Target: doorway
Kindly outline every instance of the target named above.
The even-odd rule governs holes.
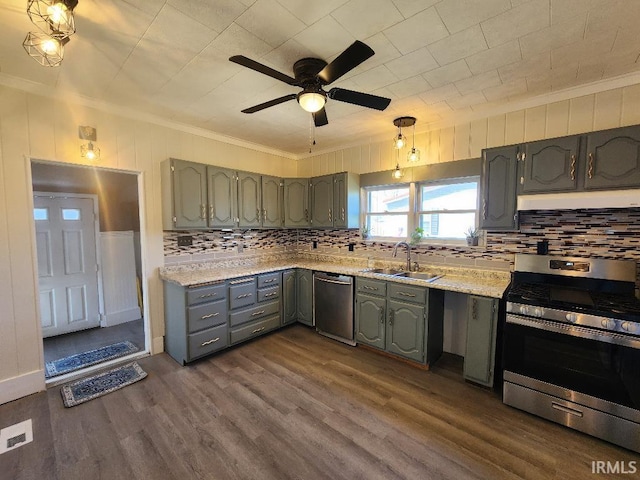
[[[140,229],[140,174],[101,168],[64,164],[31,159],[31,167],[34,204],[33,220],[35,224],[37,261],[44,358],[47,383],[58,383],[100,367],[99,363],[85,363],[86,359],[95,357],[106,365],[149,352],[148,323],[143,314],[142,296],[143,280]],[[68,371],[55,367],[77,364],[87,368]]]

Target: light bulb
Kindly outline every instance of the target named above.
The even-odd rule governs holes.
[[[420,151],[414,147],[413,146],[409,153],[407,158],[409,162],[416,162],[420,160]]]
[[[57,52],[59,47],[59,42],[58,42],[52,38],[47,38],[42,41],[41,45],[42,51],[46,53],[47,54],[53,54]]]
[[[397,163],[395,168],[392,173],[392,178],[397,179],[399,179],[403,177],[403,173],[399,166],[399,164]]]
[[[94,160],[96,157],[96,155],[94,151],[92,150],[88,150],[86,154],[86,158],[89,160]]]
[[[394,147],[395,149],[399,149],[403,148],[406,144],[406,137],[399,133],[398,135],[394,137]]]
[[[297,99],[300,105],[304,110],[308,112],[313,113],[320,111],[324,107],[326,100],[325,96],[321,93],[315,92],[303,91],[298,95]]]
[[[66,22],[67,18],[68,8],[63,3],[59,2],[54,4],[47,7],[47,13],[50,19],[53,23],[57,23]]]

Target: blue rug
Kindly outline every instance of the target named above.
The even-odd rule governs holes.
[[[111,345],[56,360],[51,362],[47,362],[45,366],[45,378],[50,378],[61,375],[80,369],[106,361],[121,357],[135,352],[139,350],[137,346],[128,341],[124,341]]]
[[[61,393],[65,407],[72,407],[115,391],[145,378],[147,374],[136,362],[90,377],[62,386]]]

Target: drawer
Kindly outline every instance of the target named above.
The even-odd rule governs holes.
[[[230,309],[234,309],[243,307],[254,304],[256,301],[256,288],[255,277],[251,277],[251,279],[245,279],[248,281],[242,282],[237,280],[229,282],[229,305]]]
[[[280,301],[275,301],[275,302],[264,304],[235,312],[231,312],[229,315],[229,326],[235,326],[266,316],[279,313],[280,305]]]
[[[247,340],[251,338],[256,337],[279,327],[280,325],[280,315],[275,315],[259,321],[253,322],[245,326],[231,330],[230,334],[231,344],[233,344]]]
[[[227,322],[227,308],[226,301],[222,300],[215,302],[211,302],[189,307],[187,309],[188,333],[191,333],[208,328],[219,325]]]
[[[199,287],[189,288],[186,293],[187,297],[187,305],[192,305],[204,302],[220,300],[226,298],[226,286],[223,282],[219,284],[211,285]]]
[[[422,287],[418,287],[402,284],[390,282],[387,287],[388,289],[389,297],[395,299],[402,301],[423,304],[425,304],[426,300],[427,289]]]
[[[358,292],[365,293],[371,295],[386,296],[386,282],[382,281],[359,277],[356,277],[356,291]]]
[[[262,274],[258,276],[258,283],[257,287],[260,288],[272,287],[270,286],[280,285],[281,272],[276,272],[274,273],[270,273]]]
[[[257,293],[258,302],[271,301],[280,298],[280,286],[278,286],[271,288],[259,289]]]
[[[228,345],[228,328],[226,324],[224,324],[204,331],[189,335],[188,340],[189,353],[188,354],[189,360],[209,354],[222,349]]]

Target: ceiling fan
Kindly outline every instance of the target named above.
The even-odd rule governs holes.
[[[304,58],[295,62],[293,66],[294,78],[241,55],[233,56],[228,59],[233,62],[271,77],[293,86],[302,87],[302,91],[296,94],[289,94],[242,110],[243,113],[251,114],[296,98],[302,108],[312,114],[315,126],[322,126],[328,124],[327,114],[324,108],[327,98],[383,111],[389,104],[391,99],[356,91],[335,87],[326,92],[323,87],[330,84],[374,55],[374,51],[362,42],[356,41],[329,64],[323,60],[315,58]]]

